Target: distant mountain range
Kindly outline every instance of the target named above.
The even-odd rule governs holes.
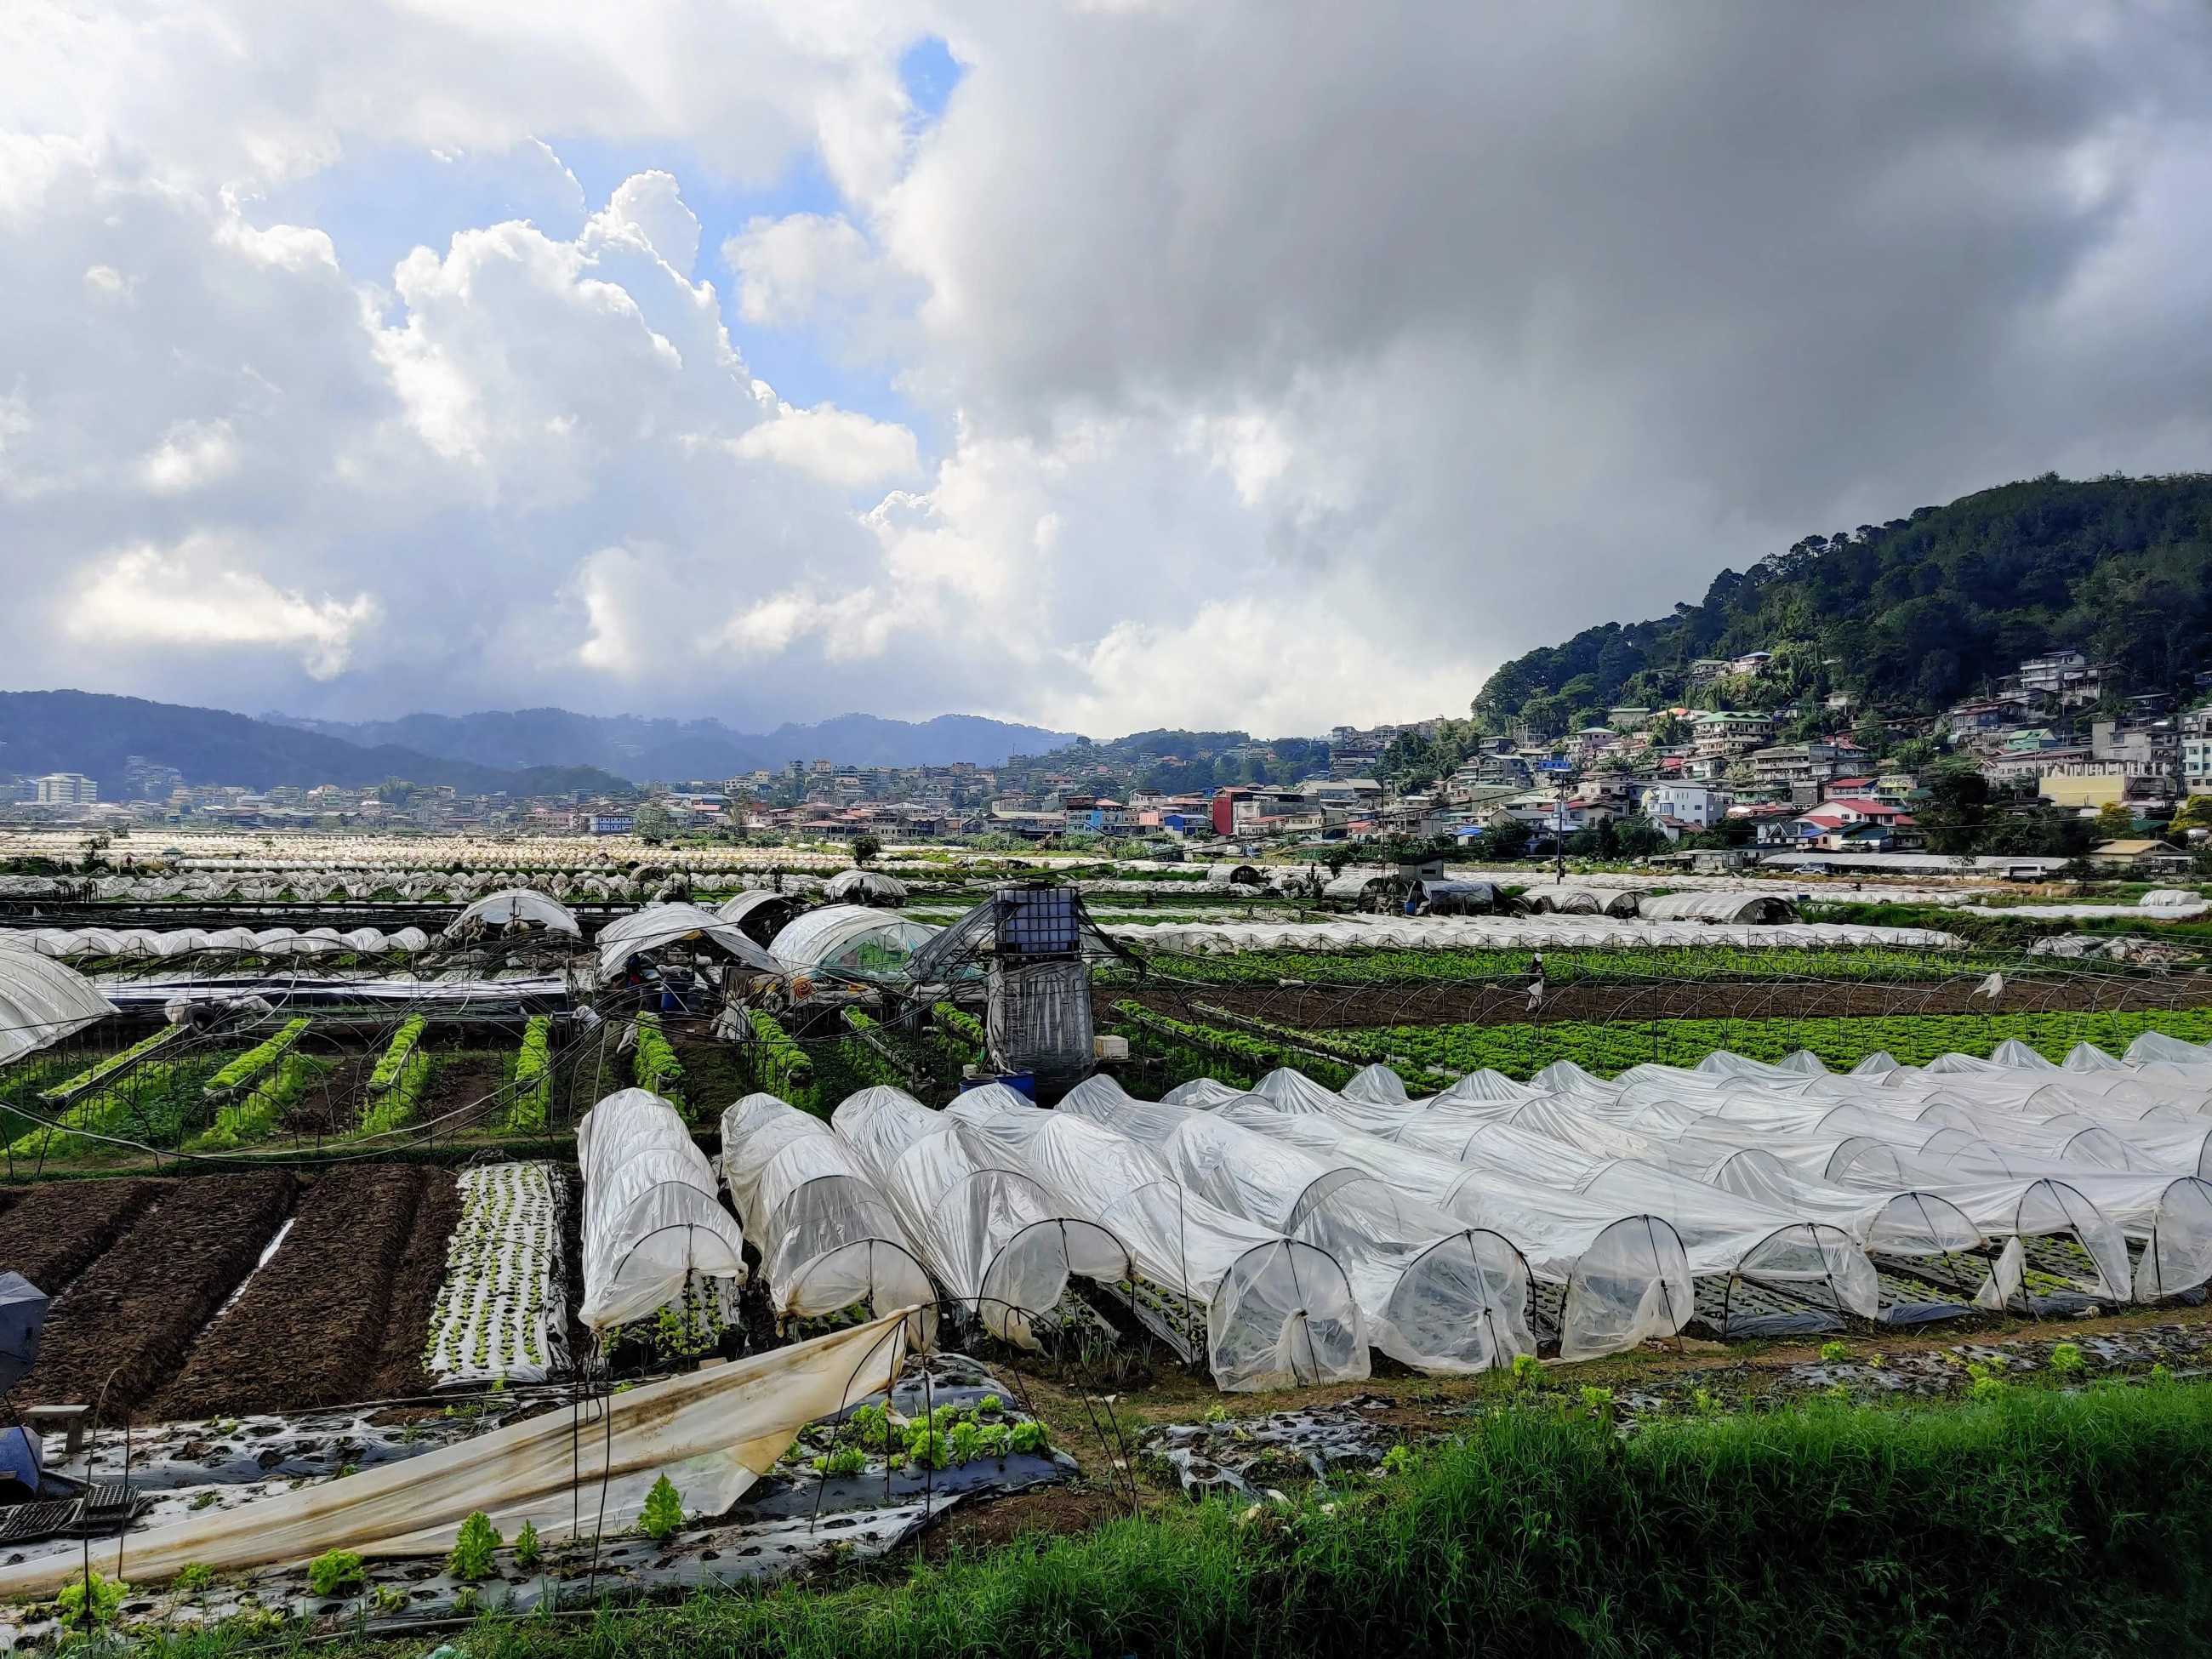
[[[423,786],[447,785],[471,793],[552,794],[574,790],[627,794],[630,787],[622,776],[593,767],[564,764],[503,767],[435,755],[391,743],[362,744],[223,711],[71,690],[0,693],[0,772],[32,775],[57,771],[80,772],[94,778],[107,799],[123,795],[128,760],[132,756],[178,769],[191,784],[232,784],[260,789],[283,785],[361,787],[397,776]]]
[[[800,759],[829,758],[849,765],[998,764],[1014,753],[1040,753],[1075,741],[1072,735],[972,716],[949,715],[916,724],[854,714],[757,736],[736,732],[718,721],[589,717],[553,708],[452,716],[420,714],[393,721],[351,724],[267,715],[263,717],[73,690],[0,692],[0,775],[79,771],[95,778],[105,798],[122,795],[129,757],[177,768],[191,783],[363,787],[392,777],[476,793],[550,794],[574,790],[625,794],[635,782],[714,779]]]
[[[738,732],[719,720],[586,716],[556,708],[453,715],[419,714],[389,721],[345,723],[267,714],[263,722],[364,747],[394,746],[441,759],[500,769],[587,765],[637,782],[712,779],[820,758],[857,766],[943,765],[960,761],[996,766],[1014,754],[1038,754],[1074,742],[1073,734],[974,716],[947,714],[918,724],[852,713],[807,726],[787,724],[763,736]]]

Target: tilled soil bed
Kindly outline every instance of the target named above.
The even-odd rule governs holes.
[[[422,1354],[436,1297],[444,1279],[448,1241],[460,1214],[460,1196],[453,1173],[446,1170],[426,1167],[406,1242],[394,1272],[374,1368],[364,1378],[356,1399],[387,1400],[414,1397],[428,1393],[431,1382],[422,1366]]]
[[[151,1404],[149,1414],[167,1420],[320,1407],[363,1399],[389,1328],[396,1271],[410,1243],[420,1200],[433,1176],[451,1184],[445,1172],[399,1165],[370,1165],[325,1175],[304,1194],[281,1246],[252,1275],[241,1295],[194,1343],[183,1371]],[[411,1326],[419,1347],[422,1321]]]
[[[1798,1018],[1815,1017],[1879,1017],[1993,1012],[1990,1000],[1974,997],[1981,979],[1962,975],[1932,983],[1842,983],[1800,981],[1682,981],[1632,986],[1568,983],[1549,987],[1540,1018],[1631,1023],[1667,1018]],[[1125,996],[1174,1018],[1204,1020],[1204,1003],[1251,1018],[1309,1030],[1452,1024],[1506,1024],[1529,1021],[1526,985],[1485,981],[1400,987],[1212,985],[1160,979],[1144,985],[1101,989],[1096,1012],[1101,1029],[1111,1029],[1111,1001]],[[2191,975],[2115,982],[2109,977],[2022,976],[2008,980],[1995,1008],[2004,1012],[2142,1011],[2203,1006],[2212,1000],[2212,976]]]
[[[161,1195],[121,1239],[100,1256],[49,1309],[38,1365],[15,1392],[17,1404],[96,1402],[106,1389],[106,1414],[111,1421],[135,1409],[163,1385],[197,1335],[249,1272],[290,1207],[295,1184],[289,1172],[268,1171],[164,1182]],[[84,1193],[90,1183],[77,1183],[56,1193]]]
[[[52,1297],[58,1296],[130,1230],[164,1188],[155,1182],[119,1180],[48,1184],[21,1191],[0,1218],[0,1269],[18,1272]]]

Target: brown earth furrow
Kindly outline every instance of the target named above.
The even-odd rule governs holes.
[[[272,1171],[191,1179],[167,1184],[163,1195],[52,1305],[36,1368],[14,1393],[17,1403],[100,1403],[105,1389],[104,1418],[118,1421],[164,1386],[191,1342],[232,1290],[246,1278],[290,1206],[295,1182],[287,1172]]]
[[[302,1198],[282,1245],[252,1275],[240,1298],[201,1334],[177,1379],[150,1404],[149,1414],[165,1420],[320,1407],[366,1398],[385,1338],[396,1272],[412,1236],[420,1197],[433,1172],[411,1166],[372,1165],[339,1170],[320,1177]]]

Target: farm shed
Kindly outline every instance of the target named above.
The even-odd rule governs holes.
[[[1639,913],[1639,895],[1627,890],[1601,892],[1572,884],[1543,884],[1524,888],[1520,898],[1533,914],[1544,915],[1607,915],[1618,918],[1634,917]]]
[[[718,905],[714,913],[718,920],[737,927],[756,943],[767,947],[778,932],[805,908],[804,902],[795,896],[764,890],[742,891]]]
[[[1490,1229],[1474,1229],[1393,1188],[1354,1164],[1328,1162],[1209,1111],[1133,1100],[1110,1079],[1096,1076],[1077,1087],[1058,1107],[1119,1131],[1156,1152],[1184,1188],[1233,1214],[1327,1250],[1345,1267],[1359,1303],[1370,1343],[1400,1363],[1435,1373],[1467,1373],[1502,1367],[1536,1346],[1526,1319],[1530,1291],[1527,1264],[1513,1244]]]
[[[934,1303],[934,1294],[914,1244],[869,1174],[825,1123],[769,1094],[755,1092],[730,1107],[723,1115],[721,1169],[747,1229],[761,1255],[778,1319],[826,1316],[865,1301],[877,1316]],[[909,1338],[927,1346],[933,1331],[933,1316],[925,1313],[909,1330]]]
[[[898,1089],[875,1085],[847,1098],[831,1115],[836,1133],[872,1173],[923,1251],[950,1298],[1000,1338],[1034,1349],[1037,1318],[1062,1301],[1071,1275],[1111,1285],[1129,1280],[1135,1270],[1127,1249],[1111,1232],[1056,1205],[1038,1182],[1018,1170],[981,1162],[967,1140],[953,1132],[958,1120],[925,1107]]]
[[[714,1172],[671,1104],[642,1089],[626,1089],[599,1102],[578,1124],[578,1155],[584,1178],[582,1240],[585,1292],[580,1318],[598,1334],[652,1315],[679,1297],[692,1274],[739,1287],[747,1278],[742,1231],[717,1200]]]
[[[979,1162],[1011,1164],[1032,1176],[1060,1203],[1111,1232],[1128,1247],[1142,1278],[1205,1309],[1206,1363],[1218,1387],[1237,1391],[1364,1378],[1370,1373],[1367,1345],[1352,1286],[1341,1265],[1329,1254],[1230,1214],[1179,1186],[1158,1156],[1123,1135],[1076,1115],[1031,1107],[1003,1088],[963,1094],[951,1108]]]
[[[15,947],[17,935],[0,933],[0,1066],[60,1041],[117,1011],[91,982],[68,968],[34,951]]]

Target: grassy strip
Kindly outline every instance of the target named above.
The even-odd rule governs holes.
[[[659,1013],[641,1011],[635,1018],[636,1041],[632,1052],[633,1076],[637,1085],[666,1100],[680,1111],[684,1109],[684,1068],[663,1031]]]
[[[903,1659],[918,1655],[1466,1655],[1929,1656],[1985,1652],[2045,1659],[2125,1652],[2205,1653],[2212,1641],[2212,1388],[2169,1385],[2063,1394],[2014,1389],[1963,1406],[1895,1412],[1820,1404],[1771,1414],[1655,1424],[1624,1442],[1592,1415],[1522,1409],[1486,1419],[1466,1439],[1414,1457],[1402,1474],[1316,1492],[1291,1507],[1212,1505],[1113,1522],[1093,1534],[912,1568],[895,1582],[720,1595],[581,1622],[484,1621],[466,1637],[471,1659],[581,1655],[649,1659],[699,1654]],[[219,1633],[168,1637],[160,1648],[178,1659],[214,1656],[251,1638]]]
[[[111,1055],[94,1066],[41,1092],[39,1099],[51,1104],[66,1103],[136,1063],[152,1052],[184,1035],[186,1028],[171,1024],[125,1049]]]
[[[309,1028],[310,1021],[303,1017],[289,1021],[278,1032],[226,1065],[204,1086],[204,1094],[212,1100],[234,1095],[254,1083],[290,1051]]]
[[[528,1133],[544,1129],[550,1113],[552,1084],[550,1018],[540,1015],[529,1019],[515,1062],[513,1097],[507,1124],[507,1129]]]
[[[1502,1025],[1398,1026],[1329,1034],[1334,1046],[1381,1060],[1391,1054],[1461,1073],[1487,1066],[1522,1079],[1556,1060],[1572,1060],[1594,1073],[1609,1076],[1643,1061],[1690,1066],[1716,1050],[1726,1049],[1754,1060],[1776,1060],[1802,1048],[1816,1054],[1832,1070],[1845,1071],[1878,1050],[1904,1064],[1922,1064],[1949,1051],[1985,1056],[2000,1042],[2016,1038],[2057,1061],[2078,1042],[2092,1042],[2117,1054],[2135,1036],[2153,1030],[2198,1043],[2212,1039],[2212,1009],[2166,1011],[1785,1018],[1741,1019],[1687,1018],[1622,1023],[1569,1021]]]

